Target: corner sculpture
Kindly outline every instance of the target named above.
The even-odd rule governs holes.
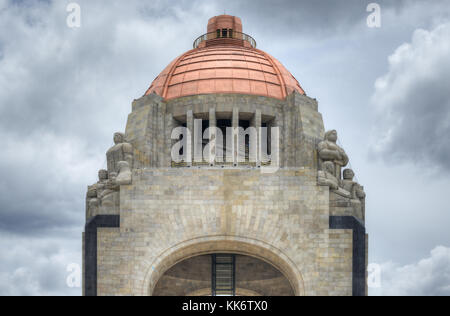
[[[365,218],[365,199],[366,195],[363,187],[358,183],[354,181],[355,174],[352,169],[344,169],[343,174],[342,187],[350,193],[351,203],[354,208],[356,213],[361,215],[364,220]]]
[[[353,180],[355,176],[355,175],[352,169],[348,169],[344,170],[343,175],[344,180],[342,180],[342,184],[343,188],[347,190],[351,194],[351,198],[359,201],[360,200],[364,199],[366,195],[365,194],[363,187]]]
[[[320,161],[320,166],[324,163],[322,162],[330,161],[334,164],[335,174],[336,178],[340,180],[341,178],[341,169],[347,165],[349,161],[348,157],[344,150],[336,144],[338,137],[336,130],[332,130],[325,133],[324,141],[320,142],[318,146],[319,155]]]
[[[105,188],[108,178],[108,171],[103,169],[98,172],[98,181],[95,185],[88,186],[88,189],[86,199],[86,219],[90,218],[98,214],[98,208],[100,207],[101,199],[101,195]]]
[[[100,170],[98,174],[99,179],[97,183],[88,187],[86,198],[86,218],[88,219],[100,215],[118,214],[120,205],[120,187],[123,185],[130,185],[132,182],[132,176],[131,167],[133,163],[133,149],[132,145],[126,142],[124,133],[114,133],[114,141],[115,145],[106,153],[108,170]]]
[[[364,221],[365,213],[365,196],[364,188],[354,180],[355,175],[352,169],[345,169],[343,172],[343,179],[341,173],[342,168],[348,164],[349,159],[343,148],[337,145],[338,136],[336,130],[325,132],[324,140],[318,144],[319,163],[318,180],[318,184],[322,186],[328,186],[331,192],[346,200],[353,210],[353,214]]]
[[[318,184],[321,185],[325,186],[329,186],[332,191],[341,196],[348,198],[352,197],[351,196],[350,192],[340,187],[340,182],[336,176],[335,175],[335,168],[334,164],[330,161],[327,161],[322,164],[323,168],[323,170],[319,170],[318,175]]]
[[[123,161],[127,162],[130,168],[133,168],[133,149],[132,145],[126,142],[124,133],[114,133],[114,141],[115,145],[106,152],[107,160],[108,172],[112,172],[119,173],[120,169],[119,162]]]

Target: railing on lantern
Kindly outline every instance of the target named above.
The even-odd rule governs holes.
[[[219,39],[232,39],[243,40],[249,43],[254,48],[256,48],[257,44],[255,39],[251,37],[251,36],[244,33],[243,33],[230,30],[226,32],[219,31],[215,32],[207,33],[197,38],[194,42],[193,46],[194,48],[198,48],[201,43],[208,40]]]

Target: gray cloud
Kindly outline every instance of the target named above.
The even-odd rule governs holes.
[[[41,234],[50,230],[61,230],[67,227],[82,226],[83,211],[84,207],[83,198],[86,188],[86,180],[95,180],[95,165],[101,165],[103,157],[89,156],[87,148],[74,139],[67,139],[47,133],[35,133],[24,139],[7,135],[0,158],[0,162],[2,177],[0,184],[2,194],[0,197],[1,213],[0,230],[8,231],[28,235]],[[90,172],[91,176],[87,176]]]
[[[77,287],[69,287],[67,283],[67,279],[71,273],[66,270],[70,264],[75,264],[81,267],[81,250],[76,239],[66,239],[46,237],[30,239],[2,233],[0,235],[0,246],[2,250],[0,253],[0,260],[2,263],[0,266],[0,295],[30,296],[33,295],[81,295],[81,288]],[[65,231],[66,236],[74,236],[79,235],[77,232]]]
[[[220,15],[224,11],[232,15],[245,16],[244,28],[254,33],[262,35],[265,39],[270,38],[269,42],[275,38],[288,38],[292,40],[299,37],[332,37],[340,33],[345,33],[357,26],[365,25],[368,14],[367,9],[368,4],[375,2],[381,6],[382,13],[393,12],[393,14],[400,15],[405,11],[418,4],[423,5],[423,1],[417,0],[400,0],[396,1],[384,0],[373,1],[369,0],[348,0],[344,2],[339,0],[282,0],[276,1],[266,0],[243,1],[237,0],[230,0],[225,3],[221,2],[215,2]],[[429,5],[430,9],[435,6],[445,5],[445,1],[438,0]]]
[[[79,290],[66,289],[65,281],[67,264],[79,261],[84,220],[84,198],[86,185],[95,181],[97,170],[104,167],[106,151],[111,144],[113,132],[123,130],[132,99],[140,97],[160,71],[174,58],[192,47],[192,41],[205,31],[207,19],[225,11],[243,18],[244,28],[261,43],[261,48],[275,54],[309,88],[323,101],[320,106],[327,123],[341,130],[342,139],[354,162],[361,147],[359,127],[367,125],[366,93],[355,98],[356,93],[371,88],[373,74],[381,71],[386,56],[410,30],[443,13],[441,0],[424,6],[420,1],[379,1],[385,11],[383,28],[375,33],[365,27],[367,1],[251,1],[222,1],[190,0],[173,2],[161,1],[118,0],[104,1],[79,0],[82,10],[82,27],[74,31],[66,26],[66,1],[14,1],[0,0],[0,132],[3,138],[0,160],[0,294],[80,294]],[[395,170],[383,169],[384,173],[360,158],[360,168],[372,172],[364,181],[370,187],[368,200],[377,200],[368,204],[369,228],[372,227],[378,251],[388,257],[400,251],[391,246],[392,240],[380,243],[381,235],[390,237],[398,226],[396,218],[403,222],[404,215],[395,217],[392,211],[399,204],[384,204],[385,194],[378,189],[386,178],[376,178],[381,174],[392,176]],[[384,234],[382,227],[387,216],[392,218],[392,232]],[[392,190],[412,182],[399,177]],[[415,221],[423,225],[420,213],[415,210]],[[375,205],[386,212],[376,212]],[[445,231],[445,227],[435,233],[441,239],[439,232]],[[424,239],[424,248],[431,249]],[[412,237],[405,232],[405,240]],[[435,209],[443,209],[440,203]],[[397,199],[393,192],[391,200]]]
[[[430,256],[415,263],[403,266],[392,262],[388,262],[381,265],[380,283],[381,287],[370,289],[371,295],[394,296],[450,296],[450,248],[440,246],[432,250]]]
[[[176,6],[167,6],[167,2],[115,1],[79,1],[82,11],[82,28],[74,30],[66,26],[66,1],[10,1],[0,0],[0,132],[3,138],[0,160],[0,295],[80,295],[81,289],[69,289],[65,282],[67,274],[65,270],[68,264],[81,262],[81,234],[84,224],[84,198],[87,185],[96,181],[97,170],[105,166],[105,152],[112,143],[112,136],[115,131],[123,131],[132,100],[141,96],[161,70],[176,56],[189,48],[199,29],[203,29],[206,17],[213,15],[207,10],[187,10],[188,2],[183,0]],[[190,29],[192,34],[184,32],[183,40],[179,40],[179,31]],[[194,18],[204,13],[204,19]],[[163,52],[155,47],[164,47]]]
[[[371,2],[356,0],[346,1],[345,5],[340,1],[331,1],[327,0],[309,1],[283,0],[279,1],[262,0],[257,2],[253,1],[230,1],[224,4],[225,9],[231,9],[229,13],[234,14],[234,11],[245,13],[248,26],[252,24],[263,28],[262,32],[270,34],[276,32],[280,37],[291,36],[295,31],[302,32],[312,32],[315,34],[321,33],[336,32],[336,27],[344,29],[360,21],[364,20],[367,4]],[[289,33],[278,33],[289,31]]]
[[[21,234],[41,234],[49,230],[54,231],[77,225],[81,231],[83,226],[84,206],[83,197],[88,183],[96,180],[96,171],[104,166],[106,149],[112,144],[112,132],[123,130],[133,99],[141,96],[154,78],[171,59],[184,50],[183,43],[174,44],[177,30],[185,28],[181,23],[188,23],[182,18],[186,13],[176,6],[159,17],[151,16],[161,11],[162,1],[144,5],[137,1],[125,5],[120,1],[111,2],[109,11],[103,2],[80,1],[82,12],[82,27],[74,31],[66,26],[66,4],[61,1],[53,2],[24,1],[20,2],[10,2],[7,9],[0,11],[0,45],[3,57],[0,61],[0,131],[4,137],[3,150],[0,156],[0,187],[4,188],[0,197],[1,213],[0,229]],[[167,55],[155,50],[155,43],[170,50]],[[189,43],[193,36],[185,36]]]
[[[389,70],[387,74],[377,80],[375,93],[371,101],[377,109],[379,116],[378,124],[376,128],[377,146],[375,151],[389,162],[398,163],[409,161],[432,168],[437,167],[450,172],[450,148],[448,144],[448,135],[450,131],[450,91],[448,87],[450,83],[450,44],[448,40],[450,36],[450,23],[445,23],[438,26],[431,31],[419,30],[415,32],[411,43],[402,44],[389,59]]]

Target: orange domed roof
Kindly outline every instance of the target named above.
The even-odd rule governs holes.
[[[256,42],[249,36],[240,32],[241,28],[237,30],[230,29],[236,24],[229,23],[229,20],[241,22],[238,18],[227,16],[220,16],[211,19],[208,25],[209,31],[212,24],[218,30],[204,35],[197,40],[194,49],[185,53],[172,62],[154,81],[145,95],[155,93],[167,100],[191,95],[225,93],[250,94],[282,99],[294,91],[305,94],[298,82],[286,68],[276,59],[264,52],[255,48]],[[227,24],[226,29],[219,23]]]

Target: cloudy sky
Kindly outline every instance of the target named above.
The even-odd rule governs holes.
[[[225,13],[242,17],[245,32],[256,38],[259,47],[278,58],[296,77],[310,96],[317,98],[327,128],[339,130],[340,141],[351,158],[351,164],[367,193],[367,226],[370,237],[370,262],[378,264],[381,270],[380,287],[370,289],[372,295],[450,295],[450,210],[448,204],[450,181],[450,0],[420,0],[377,1],[381,8],[381,28],[367,27],[367,6],[372,0],[283,1],[254,0],[202,1],[77,0],[81,10],[81,27],[74,29],[67,27],[67,5],[73,1],[27,0],[0,0],[0,133],[3,139],[0,157],[0,295],[80,295],[82,289],[67,287],[68,265],[81,263],[81,234],[84,222],[84,198],[87,184],[95,182],[97,170],[106,166],[105,152],[112,144],[112,133],[124,130],[132,100],[141,97],[152,81],[172,59],[191,48],[194,39],[205,32],[208,18]]]

